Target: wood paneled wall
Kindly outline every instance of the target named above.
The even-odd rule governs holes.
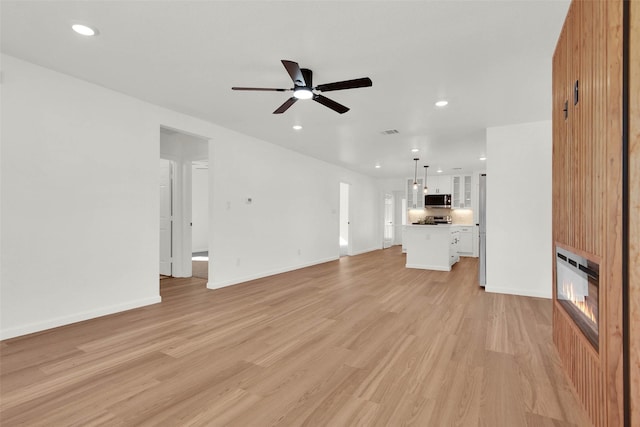
[[[635,24],[630,27],[630,44],[629,51],[636,53],[629,65],[629,207],[630,211],[629,222],[629,303],[630,371],[630,392],[631,426],[640,426],[640,59],[637,54],[640,50],[640,1],[635,0],[630,3],[630,21]]]
[[[589,417],[596,426],[605,426],[605,406],[601,404],[604,400],[603,376],[598,352],[589,345],[585,345],[582,333],[574,327],[573,322],[565,311],[555,309],[553,315],[553,338],[558,350],[561,359],[574,386],[576,392],[581,398]]]
[[[553,233],[554,243],[600,264],[599,300],[599,352],[595,351],[561,306],[554,300],[554,341],[577,393],[595,426],[619,427],[623,425],[622,280],[622,20],[623,3],[619,0],[603,2],[573,0],[553,57]],[[578,84],[578,100],[574,98],[576,80]],[[554,298],[556,294],[554,261]]]

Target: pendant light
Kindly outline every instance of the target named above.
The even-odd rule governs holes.
[[[424,184],[423,193],[426,194],[428,193],[427,180],[427,168],[430,166],[426,165],[424,167]]]
[[[417,164],[419,160],[419,158],[414,158],[415,164],[414,176],[413,189],[416,190],[418,189],[417,176]]]

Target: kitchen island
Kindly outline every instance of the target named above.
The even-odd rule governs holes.
[[[408,225],[404,226],[404,230],[403,245],[406,250],[406,267],[411,268],[444,271],[450,271],[453,264],[459,260],[458,250],[459,232],[457,227],[446,224],[440,224],[436,225]]]

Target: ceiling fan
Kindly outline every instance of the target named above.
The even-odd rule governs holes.
[[[313,87],[312,80],[312,70],[299,67],[298,63],[287,60],[281,60],[281,61],[294,83],[294,87],[289,89],[277,88],[232,87],[232,90],[257,91],[275,91],[280,92],[293,91],[293,96],[287,100],[272,113],[275,114],[282,114],[300,99],[311,99],[341,114],[349,111],[349,108],[315,92],[324,92],[372,86],[372,81],[368,77],[331,83],[323,84]]]

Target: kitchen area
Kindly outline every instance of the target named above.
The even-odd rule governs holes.
[[[443,175],[427,176],[428,166],[424,166],[424,178],[415,177],[406,179],[406,216],[403,220],[402,252],[406,254],[406,267],[442,271],[450,271],[461,257],[480,257],[480,283],[483,284],[482,276],[484,260],[484,191],[486,175],[480,172],[458,175]]]

